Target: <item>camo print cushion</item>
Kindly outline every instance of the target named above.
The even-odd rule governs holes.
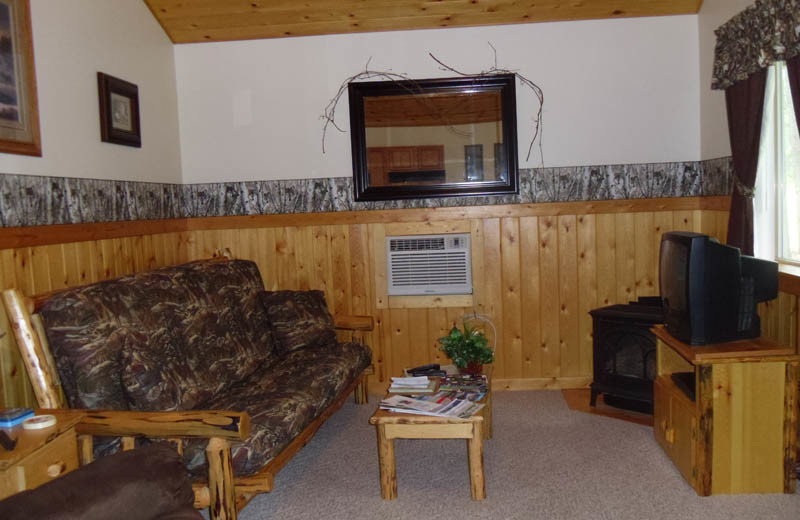
[[[264,291],[260,293],[260,299],[266,311],[277,346],[283,354],[299,349],[326,345],[336,342],[333,318],[328,310],[323,291],[315,290],[313,291]]]
[[[232,459],[234,474],[238,476],[251,474],[258,471],[278,454],[310,423],[326,409],[344,389],[348,387],[371,362],[371,352],[369,348],[357,343],[333,343],[323,346],[311,347],[295,350],[265,371],[257,371],[246,381],[213,398],[205,405],[211,409],[229,409],[248,412],[251,422],[251,434],[246,442],[232,444]],[[205,442],[199,440],[186,442],[184,454],[191,472],[199,478],[207,475],[204,452]]]
[[[210,392],[200,390],[201,386],[196,380],[195,375],[184,356],[174,354],[176,344],[170,335],[164,334],[162,340],[153,340],[153,344],[161,344],[161,351],[150,350],[127,346],[122,351],[122,364],[121,381],[126,399],[131,410],[148,411],[161,411],[186,410],[194,408],[202,401],[211,397]]]
[[[235,260],[224,262],[197,262],[149,271],[73,289],[54,295],[40,310],[66,395],[71,407],[90,408],[157,410],[195,407],[225,387],[245,378],[259,368],[274,362],[273,344],[265,312],[256,295],[264,288],[256,265],[250,261]]]

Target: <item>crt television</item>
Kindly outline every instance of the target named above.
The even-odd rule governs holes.
[[[690,345],[704,345],[757,337],[760,335],[760,321],[757,312],[757,303],[777,298],[778,286],[778,263],[743,255],[738,248],[725,245],[706,235],[688,232],[668,232],[661,236],[659,282],[665,317],[665,327],[672,336]]]

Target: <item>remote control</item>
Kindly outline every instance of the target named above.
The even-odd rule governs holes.
[[[431,363],[433,364],[429,364],[420,366],[410,369],[409,368],[409,372],[421,372],[434,370],[438,370],[440,369],[440,365],[436,363]]]

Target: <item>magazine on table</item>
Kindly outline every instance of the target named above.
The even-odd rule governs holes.
[[[394,412],[434,416],[466,419],[472,416],[480,410],[485,405],[462,399],[457,399],[445,398],[438,401],[408,397],[397,395],[393,395],[387,397],[381,401],[380,408]]]
[[[441,379],[439,389],[443,391],[463,391],[480,392],[485,393],[488,388],[488,381],[485,375],[456,374],[458,375],[449,375]]]
[[[453,399],[468,400],[474,402],[479,401],[485,397],[486,392],[466,391],[461,391],[443,390],[439,389],[439,391],[433,394],[416,396],[416,398],[427,401],[439,402],[445,399]]]

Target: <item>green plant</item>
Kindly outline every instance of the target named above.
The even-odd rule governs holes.
[[[472,329],[465,322],[463,331],[456,327],[451,330],[449,335],[438,339],[438,341],[441,345],[441,349],[453,362],[458,368],[465,368],[471,364],[483,364],[492,363],[494,359],[494,352],[488,345],[488,340],[484,333],[479,330]]]

